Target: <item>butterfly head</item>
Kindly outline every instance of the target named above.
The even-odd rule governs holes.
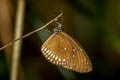
[[[63,31],[63,28],[61,24],[57,24],[59,25],[54,29],[54,33],[58,34]]]

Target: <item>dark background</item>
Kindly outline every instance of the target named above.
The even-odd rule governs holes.
[[[21,55],[18,73],[18,80],[120,80],[120,0],[26,0],[25,20],[24,21],[24,34],[25,34],[36,29],[40,27],[46,23],[51,20],[59,14],[62,9],[63,13],[63,22],[62,22],[60,17],[59,22],[63,25],[65,32],[67,32],[73,35],[82,45],[85,49],[91,60],[93,65],[93,71],[89,73],[79,73],[65,69],[50,63],[45,59],[40,50],[41,46],[47,38],[52,34],[47,31],[50,29],[51,33],[56,25],[57,24],[53,23],[47,27],[47,29],[42,30],[24,39],[23,40]],[[17,8],[17,0],[1,0],[0,3],[0,45],[1,47],[6,44],[13,40],[14,31],[14,27]],[[12,46],[8,48],[7,48],[3,51],[0,52],[0,80],[9,80],[10,74],[11,59],[12,51]]]

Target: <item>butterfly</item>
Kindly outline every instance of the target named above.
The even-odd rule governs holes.
[[[59,25],[54,29],[54,33],[45,41],[41,48],[41,50],[46,59],[52,63],[56,65],[58,65],[67,69],[72,70],[77,72],[86,73],[92,71],[92,65],[90,60],[87,54],[86,53],[86,52],[81,45],[65,32],[64,33],[63,28],[61,24],[57,24]]]

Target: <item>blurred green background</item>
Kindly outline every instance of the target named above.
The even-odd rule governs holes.
[[[90,58],[92,62],[93,66],[93,71],[89,73],[79,73],[65,69],[50,63],[45,59],[40,50],[41,46],[47,38],[52,34],[47,31],[49,30],[52,32],[56,24],[54,23],[48,26],[47,29],[42,30],[24,39],[23,40],[21,55],[18,73],[18,80],[120,80],[120,0],[26,0],[25,20],[24,23],[24,34],[25,34],[36,29],[40,27],[46,23],[51,20],[59,14],[62,9],[63,13],[63,24],[60,18],[59,22],[62,23],[65,31],[66,32],[71,34],[78,39],[78,41],[82,44]],[[15,17],[17,9],[17,1],[19,0],[0,0],[0,47],[1,47],[6,44],[13,40],[14,31]],[[0,80],[9,80],[10,76],[11,54],[12,56],[12,46],[8,48],[7,47],[4,51],[0,51]]]

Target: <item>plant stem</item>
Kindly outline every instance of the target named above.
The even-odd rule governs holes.
[[[16,17],[15,28],[15,32],[14,39],[16,39],[22,36],[24,24],[24,20],[25,6],[25,0],[18,0],[17,12]],[[13,52],[12,56],[11,69],[10,80],[19,80],[17,79],[18,77],[18,70],[20,58],[21,50],[22,40],[20,40],[16,42],[13,47]]]

